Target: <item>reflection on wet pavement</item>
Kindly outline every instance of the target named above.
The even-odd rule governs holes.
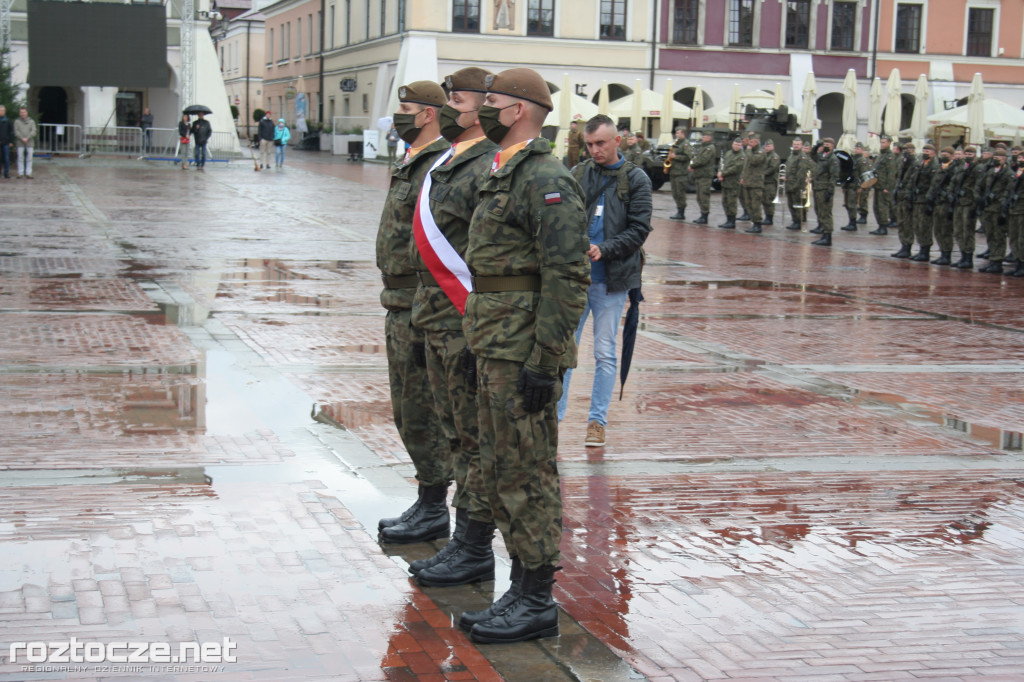
[[[340,679],[627,680],[1017,678],[1024,667],[1024,594],[1023,321],[1020,282],[888,260],[892,240],[842,234],[831,251],[809,247],[803,234],[743,235],[657,220],[648,249],[640,337],[624,398],[613,402],[605,448],[582,447],[593,361],[586,335],[560,444],[565,504],[560,638],[518,646],[475,647],[452,623],[461,610],[480,608],[506,587],[508,559],[498,541],[499,580],[468,588],[422,590],[411,583],[404,567],[437,547],[380,547],[374,539],[376,519],[407,506],[415,493],[412,469],[392,423],[373,243],[387,173],[381,165],[329,163],[324,156],[297,154],[284,171],[262,174],[234,164],[199,175],[148,164],[68,160],[42,163],[35,184],[18,185],[19,201],[5,200],[0,241],[0,620],[0,679],[26,679],[6,657],[8,644],[38,632],[49,639],[139,637],[152,641],[235,640],[241,657],[217,679]],[[97,676],[93,673],[42,673],[42,678]],[[671,200],[657,193],[657,216]]]

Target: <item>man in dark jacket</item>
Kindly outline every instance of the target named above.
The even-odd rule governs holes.
[[[573,172],[584,191],[588,216],[590,245],[588,255],[591,261],[591,284],[587,294],[587,304],[576,331],[577,345],[589,314],[593,312],[595,370],[585,447],[604,446],[608,409],[616,379],[616,337],[629,290],[640,286],[642,262],[641,248],[651,230],[652,192],[650,180],[643,170],[628,162],[619,151],[619,141],[613,121],[608,116],[598,115],[588,121],[584,129],[584,138],[591,158],[576,167]],[[558,405],[558,420],[564,416],[572,371],[568,369],[564,375],[562,396]]]
[[[194,156],[195,164],[198,170],[204,171],[207,153],[206,145],[212,134],[212,129],[210,123],[205,119],[204,114],[200,112],[196,121],[193,122],[191,129],[195,151]]]
[[[10,153],[14,143],[14,134],[13,125],[6,115],[6,108],[0,104],[0,164],[2,164],[2,174],[5,179],[9,179],[10,159]]]
[[[259,121],[258,126],[257,135],[259,139],[261,168],[267,168],[271,163],[271,157],[274,152],[274,148],[275,130],[276,126],[271,116],[271,111],[266,111],[264,117]]]

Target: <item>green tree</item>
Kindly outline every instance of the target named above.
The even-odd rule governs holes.
[[[12,82],[13,69],[9,57],[10,51],[8,47],[0,48],[0,104],[6,106],[9,118],[17,117],[17,112],[19,107],[24,106],[24,102],[20,98],[19,84]]]

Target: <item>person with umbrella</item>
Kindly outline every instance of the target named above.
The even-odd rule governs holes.
[[[605,446],[608,410],[615,383],[616,365],[616,338],[624,307],[631,290],[638,290],[641,283],[642,256],[641,248],[651,231],[652,195],[651,182],[645,172],[625,159],[619,149],[620,140],[612,120],[603,114],[588,120],[584,128],[584,138],[590,157],[575,168],[572,173],[584,190],[589,228],[590,247],[587,253],[591,262],[591,284],[587,296],[587,303],[576,331],[576,340],[578,345],[589,314],[593,313],[595,372],[592,390],[585,447]],[[572,372],[568,369],[564,375],[562,396],[558,404],[558,419],[564,418]]]
[[[194,147],[194,161],[198,170],[204,171],[207,154],[206,146],[208,141],[212,134],[212,129],[209,121],[205,119],[205,113],[201,109],[197,113],[197,120],[192,123],[191,130]]]

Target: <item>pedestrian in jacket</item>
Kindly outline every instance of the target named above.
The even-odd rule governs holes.
[[[10,153],[14,143],[14,130],[12,122],[6,117],[6,108],[0,104],[0,164],[2,164],[2,174],[5,179],[9,179],[10,161]]]
[[[257,135],[259,140],[260,150],[260,167],[266,169],[270,164],[271,154],[274,147],[275,132],[276,127],[271,116],[271,111],[266,111],[264,117],[258,122]]]
[[[13,123],[17,156],[17,167],[18,177],[32,179],[32,160],[34,152],[34,146],[37,134],[37,127],[35,121],[28,117],[27,109],[23,106],[19,111],[19,118]]]
[[[285,150],[290,138],[290,132],[285,123],[285,121],[282,117],[278,122],[274,132],[274,136],[273,143],[276,149],[275,160],[276,167],[280,168],[284,166]]]
[[[207,155],[206,145],[212,134],[212,129],[210,123],[205,118],[204,114],[200,112],[196,121],[193,122],[191,131],[194,145],[194,159],[198,170],[204,171]]]
[[[619,151],[614,122],[604,114],[588,120],[583,133],[590,158],[573,169],[573,176],[579,181],[585,196],[589,229],[589,249],[591,284],[587,293],[587,302],[575,333],[578,346],[589,315],[593,313],[593,324],[595,368],[585,447],[605,446],[608,410],[616,379],[616,338],[629,290],[640,286],[642,263],[641,248],[651,230],[652,192],[650,179],[643,170],[625,159]],[[564,418],[572,372],[569,368],[564,375],[562,396],[558,404],[558,420]]]

